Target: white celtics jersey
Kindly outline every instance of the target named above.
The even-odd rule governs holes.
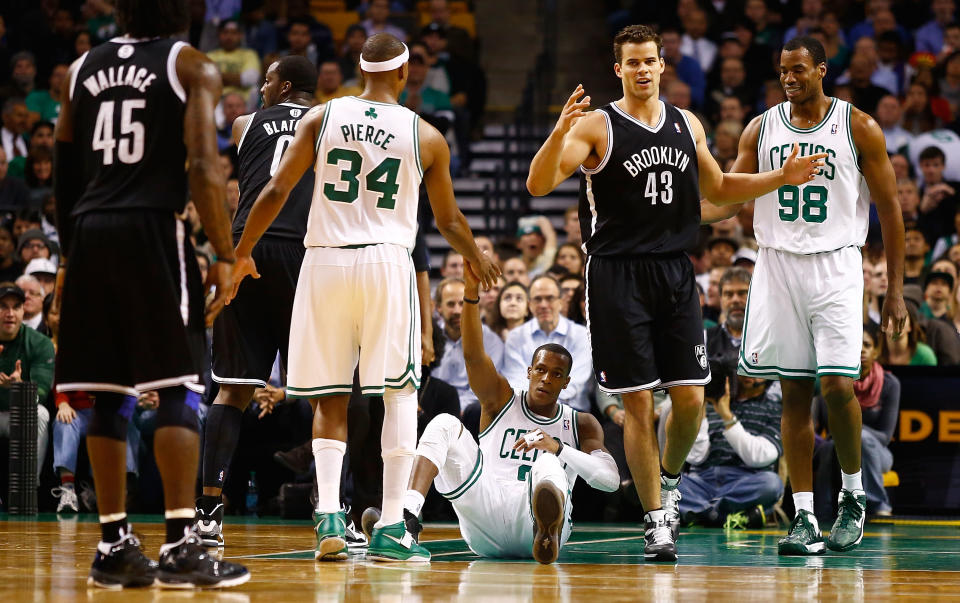
[[[483,460],[483,472],[500,483],[511,484],[526,482],[533,463],[542,452],[538,450],[522,453],[513,450],[513,446],[519,437],[538,428],[548,435],[568,446],[580,449],[577,428],[577,410],[559,402],[556,414],[549,418],[534,414],[526,404],[527,392],[516,388],[511,399],[485,430],[479,434],[479,445]],[[571,492],[577,477],[576,473],[569,466],[564,467]]]
[[[757,199],[755,204],[754,227],[758,246],[799,254],[809,254],[831,251],[850,246],[863,246],[867,233],[870,194],[858,164],[858,156],[850,127],[850,103],[833,98],[823,121],[808,129],[798,128],[790,123],[790,102],[784,102],[763,113],[758,144],[758,162],[759,172],[780,168],[791,152],[793,143],[799,144],[799,156],[827,152],[824,169],[814,180],[800,186],[786,185]]]
[[[305,246],[336,247],[389,243],[412,249],[415,243],[419,190],[423,172],[420,161],[418,128],[419,116],[403,106],[364,100],[356,97],[344,97],[329,101],[326,105],[317,145],[316,179],[305,240]]]

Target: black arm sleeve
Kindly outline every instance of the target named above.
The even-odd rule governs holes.
[[[425,239],[422,226],[417,232],[415,246],[412,252],[412,258],[416,272],[425,272],[430,270],[429,256]]]
[[[70,242],[72,238],[74,221],[72,211],[81,194],[81,184],[80,161],[76,151],[76,145],[72,142],[56,141],[55,145],[54,172],[54,194],[56,202],[56,222],[62,257],[68,257]]]

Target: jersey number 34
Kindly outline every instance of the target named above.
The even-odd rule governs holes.
[[[326,160],[327,165],[336,165],[340,167],[340,179],[338,183],[325,182],[322,193],[331,201],[347,203],[352,203],[358,199],[360,192],[360,182],[358,178],[363,168],[363,157],[356,150],[341,148],[333,148],[327,153]],[[365,190],[380,194],[376,207],[380,209],[394,210],[396,202],[396,195],[400,188],[397,180],[401,163],[400,159],[387,157],[365,176]],[[337,187],[339,183],[345,183],[347,185],[345,190]]]

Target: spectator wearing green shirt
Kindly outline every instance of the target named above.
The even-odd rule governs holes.
[[[411,53],[409,61],[409,73],[407,86],[399,98],[400,103],[418,114],[445,135],[453,120],[452,106],[448,95],[426,85],[426,79],[429,69],[423,57],[416,53]]]
[[[932,348],[924,342],[925,336],[921,326],[917,306],[913,303],[906,303],[908,317],[904,329],[908,337],[893,338],[893,330],[888,330],[885,336],[886,340],[880,360],[881,364],[885,366],[905,365],[916,366],[937,366],[937,358]]]
[[[69,65],[63,64],[57,64],[53,69],[48,80],[48,90],[34,90],[27,95],[25,100],[28,111],[32,114],[30,119],[50,122],[55,124],[59,116],[61,96]]]
[[[23,324],[25,294],[13,282],[0,283],[0,438],[8,439],[10,434],[10,417],[9,406],[10,386],[14,383],[29,381],[36,383],[38,392],[37,408],[38,416],[38,476],[43,464],[48,438],[49,411],[43,404],[51,390],[53,378],[55,351],[50,339]]]
[[[237,93],[241,94],[249,105],[261,75],[261,67],[260,58],[254,50],[242,47],[243,37],[238,21],[231,19],[220,23],[218,36],[220,47],[208,53],[208,57],[217,65],[222,77],[224,94]]]

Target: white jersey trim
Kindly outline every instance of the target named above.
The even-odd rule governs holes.
[[[602,109],[598,111],[604,116],[606,124],[607,142],[604,156],[596,168],[589,169],[581,164],[580,169],[584,174],[595,174],[601,171],[607,164],[612,153],[613,139],[612,121],[608,113]]]
[[[189,45],[184,42],[178,41],[171,48],[167,60],[167,74],[170,85],[175,94],[180,98],[181,102],[186,102],[186,92],[182,85],[177,74],[176,66],[176,62],[180,52],[184,48]]]
[[[660,117],[658,123],[652,127],[626,112],[621,109],[615,102],[611,103],[611,106],[624,117],[647,130],[653,133],[658,133],[666,121],[666,110],[664,101],[659,101],[660,109]]]
[[[175,216],[177,246],[180,275],[180,313],[184,325],[187,325],[189,317],[189,297],[187,283],[185,256],[185,230],[183,222],[179,218]]]
[[[75,63],[75,68],[71,74],[69,86],[69,97],[71,101],[74,97],[74,93],[79,72],[89,53],[87,50]]]
[[[241,137],[237,144],[237,150],[239,151],[244,141],[246,136],[252,125],[255,118],[257,112],[249,114],[249,119],[242,132]]]
[[[596,225],[598,215],[596,209],[596,204],[592,189],[592,182],[591,173],[585,173],[585,189],[591,215],[591,227],[590,236],[581,245],[582,250],[587,253],[586,241],[594,235],[597,229]]]

